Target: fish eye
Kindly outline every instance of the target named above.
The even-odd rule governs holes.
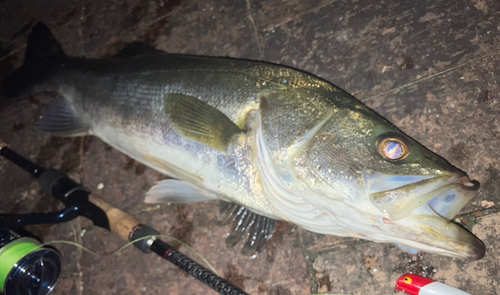
[[[385,159],[391,160],[395,161],[404,159],[409,153],[409,148],[407,144],[402,140],[398,138],[392,137],[384,138],[377,143],[377,149],[381,156]]]
[[[412,279],[408,277],[405,277],[404,280],[404,282],[408,284],[412,283]]]

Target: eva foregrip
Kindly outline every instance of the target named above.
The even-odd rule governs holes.
[[[199,264],[161,240],[155,240],[151,246],[151,250],[164,258],[213,289],[223,295],[248,295],[248,294],[228,281],[218,276],[214,273]]]

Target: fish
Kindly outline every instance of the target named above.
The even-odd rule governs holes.
[[[36,125],[39,130],[58,136],[94,136],[137,161],[170,177],[157,183],[145,194],[146,203],[185,203],[221,200],[227,203],[223,209],[228,219],[237,221],[232,243],[250,231],[250,241],[245,245],[260,247],[272,236],[275,220],[293,223],[306,230],[321,234],[351,237],[382,243],[393,243],[406,252],[421,251],[470,260],[480,260],[485,254],[485,244],[466,229],[452,220],[477,192],[480,183],[470,179],[467,174],[405,134],[390,122],[345,91],[325,80],[300,70],[266,62],[228,58],[170,54],[141,43],[133,43],[112,57],[97,59],[68,56],[45,24],[37,23],[28,38],[24,64],[3,81],[0,91],[4,97],[15,97],[42,91],[56,92],[60,97],[53,101]]]

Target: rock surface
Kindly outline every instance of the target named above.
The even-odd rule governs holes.
[[[168,235],[180,239],[198,251],[225,277],[251,294],[275,295],[331,293],[391,295],[397,278],[407,272],[422,274],[473,294],[491,295],[500,293],[499,258],[500,210],[500,116],[500,2],[492,0],[451,1],[301,0],[240,0],[98,1],[6,0],[0,7],[0,80],[22,63],[25,42],[31,23],[46,21],[69,55],[97,57],[110,56],[132,41],[143,41],[168,52],[255,59],[284,64],[308,71],[330,81],[351,93],[387,118],[404,131],[468,173],[482,184],[479,196],[462,211],[459,220],[481,238],[487,246],[486,258],[473,263],[429,254],[414,256],[403,253],[393,246],[372,243],[355,239],[317,235],[280,222],[277,233],[264,252],[253,258],[241,254],[241,245],[228,249],[223,240],[229,228],[217,225],[218,203],[148,206],[142,202],[144,193],[161,175],[119,153],[96,138],[54,138],[36,131],[33,125],[53,97],[38,95],[8,103],[0,102],[0,136],[17,151],[43,165],[60,169],[116,205]],[[65,224],[28,227],[45,241],[66,240],[77,242],[101,255],[97,257],[69,245],[58,245],[64,260],[63,274],[54,294],[216,294],[174,267],[152,255],[146,256],[129,247],[114,257],[109,255],[124,244],[118,237],[94,226],[88,220],[78,219]],[[52,197],[42,194],[36,182],[11,164],[0,160],[0,207],[2,212],[16,213],[53,211],[61,207]]]

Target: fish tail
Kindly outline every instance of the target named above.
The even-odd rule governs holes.
[[[3,81],[0,87],[0,95],[7,97],[15,97],[32,88],[56,71],[63,64],[64,60],[68,58],[59,43],[44,23],[38,22],[33,28],[28,38],[24,62],[22,66],[14,71],[10,76]]]

